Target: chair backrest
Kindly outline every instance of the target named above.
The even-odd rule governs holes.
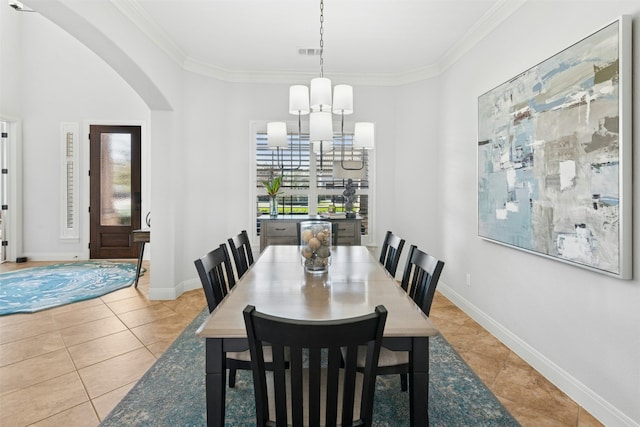
[[[212,312],[229,291],[235,284],[235,280],[227,248],[225,244],[221,244],[220,246],[201,258],[194,261],[197,270],[204,290],[208,305],[209,311]]]
[[[238,235],[228,239],[229,244],[236,268],[238,279],[241,278],[248,269],[254,262],[250,241],[246,230],[242,230],[242,232]]]
[[[444,262],[418,249],[415,245],[411,245],[408,256],[401,284],[402,288],[406,291],[427,316],[429,314],[438,281],[444,266]]]
[[[405,240],[394,234],[390,231],[387,231],[382,247],[379,261],[392,276],[395,276],[400,257],[405,241]]]
[[[312,426],[340,424],[344,426],[358,425],[371,426],[377,364],[387,312],[383,305],[378,306],[373,313],[348,319],[328,321],[309,321],[279,318],[256,311],[254,306],[248,305],[243,312],[250,347],[256,405],[256,426],[274,425],[278,426],[293,425],[297,426],[308,425]],[[266,372],[262,343],[268,343],[271,347],[273,362],[273,377]],[[358,345],[367,349],[365,373],[357,373]],[[345,348],[344,365],[341,369],[342,356],[341,347]],[[290,369],[285,369],[287,359]],[[326,356],[326,364],[320,361]],[[288,357],[285,361],[285,348]],[[274,388],[270,394],[268,389]]]
[[[339,224],[339,222],[334,221],[333,220],[331,224],[332,226],[332,246],[337,246],[338,244]]]

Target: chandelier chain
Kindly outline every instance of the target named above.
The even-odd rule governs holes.
[[[323,0],[321,0],[320,3],[320,77],[323,77],[323,58],[324,42],[323,38],[324,30],[323,24],[324,20],[324,16],[323,12],[324,8],[324,4]]]

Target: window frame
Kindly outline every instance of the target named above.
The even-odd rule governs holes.
[[[256,185],[257,160],[256,137],[259,133],[267,133],[267,121],[251,121],[249,135],[250,177],[249,181],[250,189],[249,193],[251,210],[251,223],[256,225],[251,227],[250,235],[254,245],[258,245],[260,240],[257,232],[258,210],[254,209],[258,195],[266,195],[266,190]],[[368,208],[368,234],[361,236],[361,245],[371,246],[375,240],[376,196],[376,158],[375,149],[367,151],[368,163],[368,189],[357,189],[357,195],[368,195],[369,199]],[[299,189],[286,188],[286,194],[293,195],[303,195],[308,196],[308,203],[309,215],[317,215],[317,200],[319,194],[329,194],[342,195],[343,188],[328,190],[317,187],[316,156],[311,155],[309,161],[309,188]],[[345,133],[353,132],[354,122],[345,122]],[[286,121],[287,129],[297,129],[298,121]],[[302,123],[301,133],[308,133],[308,121]],[[340,129],[340,122],[334,120],[333,129]]]

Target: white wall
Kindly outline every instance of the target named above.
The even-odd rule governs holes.
[[[436,79],[425,81],[396,88],[396,107],[394,113],[396,136],[394,143],[390,150],[394,150],[393,163],[393,180],[389,183],[392,187],[379,190],[380,203],[390,203],[391,210],[385,209],[390,216],[382,221],[382,228],[386,227],[406,240],[396,277],[401,278],[410,245],[415,244],[428,253],[439,258],[443,258],[439,235],[438,213],[442,210],[439,204],[440,183],[441,179],[438,170],[439,156],[441,141],[441,127],[442,113],[439,102],[441,97],[440,82]],[[386,166],[389,157],[382,153],[380,167]],[[384,234],[380,234],[379,245]]]
[[[438,199],[441,251],[445,264],[442,290],[571,396],[607,425],[638,425],[640,421],[640,284],[638,278],[640,239],[640,187],[636,179],[634,193],[634,250],[635,278],[627,282],[481,240],[477,236],[476,207],[477,97],[485,92],[581,39],[624,13],[633,15],[635,28],[634,41],[634,124],[640,123],[640,68],[637,63],[640,54],[640,3],[611,1],[557,2],[529,1],[441,77],[442,95],[442,117],[440,133],[438,172],[440,187]],[[471,273],[471,287],[465,285],[465,275]],[[634,164],[639,165],[640,153],[635,149]],[[635,140],[637,145],[638,134],[636,125]]]
[[[377,136],[377,215],[375,229],[378,242],[388,228],[447,261],[441,286],[443,291],[595,415],[610,425],[638,425],[640,418],[640,320],[638,279],[622,281],[479,240],[476,235],[476,162],[477,96],[595,30],[623,12],[633,13],[637,27],[640,11],[637,2],[544,2],[532,0],[437,79],[400,87],[355,87],[356,120],[375,121]],[[24,70],[17,74],[5,57],[0,58],[2,77],[0,114],[19,114],[25,122],[25,251],[36,256],[64,256],[87,247],[85,242],[75,245],[61,244],[57,237],[58,170],[51,158],[57,158],[59,121],[112,120],[141,120],[149,122],[154,229],[151,292],[158,296],[181,293],[195,277],[193,259],[247,225],[253,204],[246,192],[252,174],[242,166],[249,163],[249,121],[286,119],[286,86],[225,83],[177,70],[163,53],[130,28],[122,28],[122,16],[95,12],[103,32],[112,35],[165,94],[174,111],[147,107],[154,102],[133,81],[125,81],[102,60],[37,14],[6,15],[7,6],[0,14],[2,44],[15,43],[21,50],[11,49]],[[640,123],[639,70],[635,70],[635,123]],[[634,218],[640,224],[640,189],[636,184]],[[640,231],[634,231],[635,253],[640,253]],[[640,40],[636,30],[634,56],[639,58]],[[472,287],[464,286],[466,273],[471,273]],[[117,28],[108,29],[109,18],[118,20]]]
[[[21,20],[15,18],[12,14],[13,10],[8,7],[0,7],[0,29],[2,37],[0,38],[0,113],[6,116],[19,117],[21,110],[21,95],[20,90],[22,83],[22,52],[20,38],[22,27]]]

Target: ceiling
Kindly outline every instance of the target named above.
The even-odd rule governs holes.
[[[320,49],[320,0],[115,0],[115,4],[160,46],[185,68],[231,81],[290,81],[293,75],[320,75],[320,57],[316,55],[299,55],[299,49]],[[326,77],[357,78],[363,84],[388,84],[409,82],[438,74],[521,5],[526,0],[324,0],[324,72]]]

